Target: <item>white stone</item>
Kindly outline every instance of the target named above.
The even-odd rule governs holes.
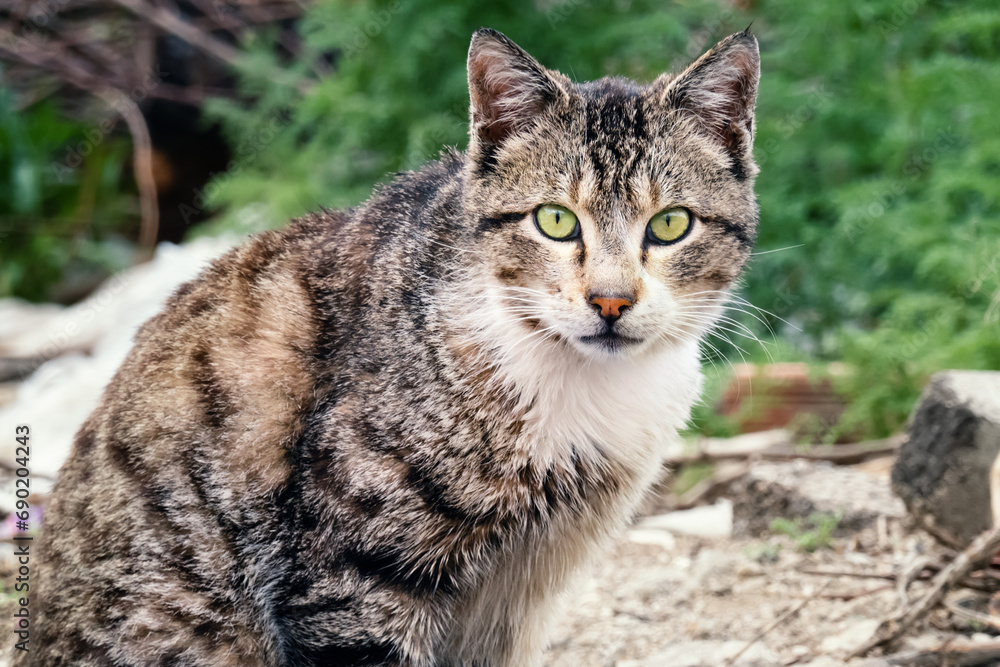
[[[827,654],[841,654],[849,652],[858,647],[874,633],[880,622],[878,619],[864,619],[850,623],[847,627],[837,634],[829,636],[823,639],[820,646],[820,652]]]
[[[628,531],[627,536],[629,541],[636,544],[659,546],[668,551],[673,551],[676,547],[676,540],[672,534],[666,530],[634,528]]]
[[[19,386],[15,400],[0,409],[0,434],[13,434],[16,425],[27,424],[31,427],[31,451],[32,491],[46,493],[52,484],[41,476],[54,477],[67,457],[77,430],[96,406],[104,389],[131,348],[134,334],[145,321],[160,311],[166,300],[180,284],[193,278],[215,258],[230,248],[238,240],[234,238],[203,238],[181,246],[166,243],[159,245],[152,261],[131,268],[109,279],[89,298],[69,308],[27,304],[12,300],[0,301],[0,354],[13,357],[42,357],[50,359]],[[16,443],[12,437],[0,438],[0,457],[8,461],[14,460]],[[13,507],[14,493],[0,489],[0,509],[10,511]],[[14,316],[5,320],[3,313]]]
[[[703,537],[729,537],[732,533],[732,504],[729,500],[721,499],[714,505],[698,507],[687,510],[681,510],[665,514],[652,516],[642,519],[635,527],[640,530],[653,529],[667,530],[671,532]]]

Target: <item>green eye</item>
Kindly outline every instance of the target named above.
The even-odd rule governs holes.
[[[647,238],[651,241],[662,244],[675,242],[682,238],[691,227],[690,213],[686,208],[670,208],[657,214],[651,218],[647,228]]]
[[[543,234],[555,240],[569,240],[578,236],[579,227],[576,215],[567,208],[552,204],[547,204],[536,209],[534,214],[536,225]]]

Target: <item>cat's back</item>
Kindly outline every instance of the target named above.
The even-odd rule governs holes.
[[[274,556],[260,545],[277,544],[275,506],[293,484],[298,444],[330,392],[381,334],[400,326],[385,319],[413,281],[411,259],[419,252],[420,222],[443,192],[453,187],[461,165],[457,154],[418,172],[398,175],[362,207],[344,212],[323,211],[302,217],[283,229],[257,235],[214,262],[197,278],[181,286],[159,314],[139,329],[133,348],[79,434],[54,491],[39,549],[41,560],[32,651],[19,657],[24,665],[136,663],[174,658],[215,665],[263,665],[276,663],[277,648],[268,644],[266,575],[256,565]]]
[[[320,392],[337,341],[321,340],[316,301],[336,295],[347,305],[355,291],[353,281],[364,280],[373,245],[349,214],[325,212],[304,217],[283,230],[258,235],[220,259],[173,295],[162,312],[144,325],[129,356],[107,388],[99,406],[80,430],[53,494],[41,543],[35,633],[21,664],[97,664],[142,662],[123,637],[134,637],[147,659],[201,656],[213,664],[256,665],[273,650],[254,638],[263,636],[245,599],[252,587],[242,544],[261,537],[253,532],[264,527],[260,500],[276,493],[289,481],[291,451]],[[318,275],[316,262],[339,257],[341,264]]]

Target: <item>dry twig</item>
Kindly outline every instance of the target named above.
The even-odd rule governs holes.
[[[803,567],[798,567],[797,571],[804,574],[809,574],[821,576],[838,577],[848,577],[872,579],[882,579],[895,581],[898,575],[891,573],[861,572],[846,570],[829,570],[817,568]]]
[[[739,651],[724,663],[724,667],[730,667],[748,650],[757,642],[763,638],[775,628],[795,615],[811,601],[817,599],[825,588],[829,586],[831,582],[828,581],[820,586],[820,587],[812,596],[804,598],[798,603],[781,615],[751,640]]]
[[[728,460],[758,458],[762,460],[782,461],[800,459],[819,461],[827,461],[841,465],[849,465],[861,462],[871,458],[893,454],[899,449],[901,438],[897,436],[883,440],[831,446],[818,446],[800,450],[791,445],[779,445],[751,453],[741,451],[723,452],[702,451],[688,455],[680,456],[670,460],[671,465],[680,465],[703,462],[707,463]]]
[[[710,502],[715,498],[722,495],[734,482],[745,475],[749,470],[749,463],[742,463],[716,471],[711,477],[697,483],[678,498],[676,504],[670,509],[675,510],[689,509]]]
[[[946,609],[954,615],[969,621],[991,627],[996,630],[1000,630],[1000,617],[982,613],[964,607],[957,601],[945,599],[943,605]],[[976,596],[970,596],[964,599],[974,600]]]
[[[941,665],[948,665],[952,667],[959,667],[985,664],[1000,657],[1000,641],[988,642],[947,642],[936,649],[917,651],[909,651],[886,656],[881,659],[887,665],[904,667],[937,667]]]
[[[13,473],[17,470],[19,466],[0,460],[0,469],[8,472]],[[43,479],[50,481],[55,481],[55,477],[32,470],[30,476]]]
[[[996,575],[986,570],[980,570],[962,578],[957,584],[962,587],[984,592],[996,592],[1000,586],[1000,581]],[[828,570],[815,568],[801,567],[796,570],[804,574],[810,574],[820,576],[861,578],[868,579],[882,579],[892,581],[896,581],[900,576],[892,573],[887,574],[881,573],[838,570]],[[922,581],[930,579],[934,573],[940,572],[941,566],[936,563],[930,563],[910,581]]]
[[[159,223],[159,210],[157,200],[157,191],[153,171],[153,153],[149,130],[143,115],[137,104],[130,98],[120,93],[116,94],[106,90],[93,91],[112,108],[119,112],[126,122],[133,140],[133,170],[140,197],[141,224],[138,244],[140,252],[150,255],[157,239]]]
[[[860,591],[845,593],[832,593],[819,596],[824,599],[828,599],[844,601],[849,601],[894,588],[894,584],[884,584],[886,585],[877,586]]]
[[[896,614],[883,621],[876,630],[872,637],[852,652],[851,657],[861,657],[876,647],[895,641],[910,627],[921,619],[943,600],[947,592],[970,573],[976,565],[993,556],[1000,547],[1000,526],[980,535],[964,552],[960,553],[950,565],[943,569],[934,579],[930,589],[919,599]]]
[[[240,65],[244,58],[244,54],[228,44],[219,40],[210,34],[199,29],[168,10],[148,4],[142,0],[112,0],[112,1],[165,31],[178,37],[194,47],[229,65],[236,67]]]
[[[84,66],[71,60],[61,60],[56,50],[44,50],[29,40],[20,37],[0,27],[0,37],[8,46],[0,45],[0,49],[17,59],[47,70],[59,72],[65,81],[100,98],[123,117],[133,138],[134,164],[134,173],[140,196],[141,221],[139,247],[146,252],[155,244],[158,227],[157,193],[153,174],[151,142],[147,124],[137,104],[123,93],[112,90],[97,76],[86,70]]]
[[[918,556],[909,563],[896,578],[897,593],[899,598],[901,607],[909,604],[908,590],[911,584],[915,581],[920,578],[924,571],[930,566],[932,562],[930,558],[926,556]]]

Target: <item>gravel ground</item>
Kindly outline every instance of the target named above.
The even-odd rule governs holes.
[[[895,520],[879,531],[875,527],[834,539],[829,547],[805,554],[788,536],[735,539],[676,536],[660,545],[621,542],[594,570],[592,575],[569,595],[546,658],[545,667],[715,667],[727,664],[742,651],[735,665],[874,665],[880,662],[846,661],[847,653],[869,637],[883,617],[899,608],[901,599],[893,581],[873,576],[898,574],[923,557],[938,558],[946,552],[925,532],[906,532]],[[980,642],[993,641],[993,637],[939,611],[908,633],[894,651],[928,649],[961,635]],[[908,589],[910,600],[928,589],[926,581],[916,581]],[[855,573],[857,577],[806,573],[801,570]]]
[[[809,665],[813,667],[880,664],[844,658],[848,652],[869,637],[883,616],[899,608],[901,596],[890,576],[904,572],[919,561],[947,561],[947,551],[925,532],[905,528],[906,518],[875,492],[873,520],[860,529],[843,529],[813,553],[803,551],[793,538],[764,531],[741,537],[700,537],[669,532],[661,516],[640,520],[567,596],[563,611],[554,624],[553,642],[544,660],[545,667],[716,667],[727,665]],[[957,637],[984,643],[995,640],[986,625],[970,625],[938,609],[921,625],[911,629],[893,651],[927,649]],[[711,516],[731,522],[734,512],[739,519],[748,503],[769,508],[790,507],[800,502],[763,502],[786,499],[788,487],[756,484],[734,485],[732,497],[713,510],[699,507],[701,527],[712,533]],[[848,481],[842,469],[831,469],[831,477],[843,482],[841,491],[888,483],[886,463],[853,469],[865,477]],[[0,615],[9,619],[13,609],[11,548],[0,551],[0,570],[6,589],[0,600]],[[0,667],[5,667],[13,643],[9,638],[0,644]],[[912,600],[928,589],[926,581],[915,581],[907,592]],[[754,480],[775,478],[773,465],[749,476]],[[813,480],[814,505],[822,501],[823,480]],[[817,471],[794,464],[804,480]]]

